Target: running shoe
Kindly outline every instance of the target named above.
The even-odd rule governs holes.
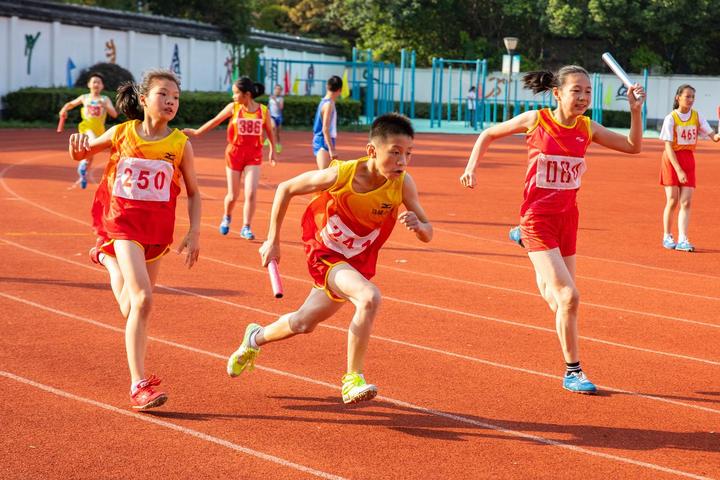
[[[251,230],[249,225],[244,225],[241,230],[240,235],[243,238],[249,240],[253,240],[256,238],[255,237]]]
[[[261,328],[261,326],[252,322],[246,328],[243,340],[240,346],[229,358],[227,362],[227,372],[230,377],[236,377],[240,375],[245,371],[252,371],[254,368],[255,360],[259,352],[259,348],[252,348],[250,345],[250,337],[252,333]]]
[[[587,378],[584,372],[580,371],[581,372],[573,372],[564,376],[563,383],[563,388],[574,393],[587,394],[595,394],[597,390],[596,386]]]
[[[371,400],[377,395],[378,391],[376,386],[371,384],[367,384],[362,374],[351,372],[353,373],[346,373],[342,378],[342,399],[345,404],[351,404]]]
[[[281,153],[282,151],[282,145],[279,143],[276,144],[276,149],[277,153]]]
[[[664,237],[662,244],[665,249],[673,250],[676,249],[677,245],[672,235],[669,235]]]
[[[223,218],[219,227],[219,231],[222,235],[226,235],[228,234],[230,229],[231,217],[229,216],[223,216]]]
[[[88,184],[87,179],[87,164],[88,164],[87,160],[81,160],[77,168],[77,172],[79,176],[80,185],[82,189],[86,189]]]
[[[134,393],[131,392],[131,400],[132,408],[142,410],[158,407],[162,405],[166,402],[168,397],[164,392],[157,391],[152,387],[156,387],[161,383],[160,379],[153,375],[148,378],[141,381]]]
[[[518,226],[511,228],[508,235],[510,240],[516,243],[520,246],[524,248],[524,245],[521,238],[521,231],[519,226]]]
[[[688,252],[692,252],[696,249],[695,248],[687,239],[677,243],[675,250],[680,251]]]

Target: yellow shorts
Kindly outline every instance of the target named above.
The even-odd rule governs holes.
[[[104,124],[94,124],[83,119],[78,126],[79,133],[85,133],[89,131],[93,132],[96,138],[103,134],[105,132],[105,128]]]

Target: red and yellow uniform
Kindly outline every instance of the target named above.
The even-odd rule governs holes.
[[[358,193],[353,190],[352,185],[357,166],[361,162],[368,161],[367,157],[356,160],[348,161],[333,161],[331,165],[338,167],[338,178],[333,186],[317,194],[308,205],[302,220],[302,234],[309,271],[315,282],[315,286],[324,290],[332,299],[339,299],[327,288],[327,274],[334,265],[344,262],[352,266],[366,278],[371,279],[375,274],[378,253],[392,231],[396,222],[398,208],[402,202],[402,191],[405,172],[397,178],[387,181],[380,187],[369,192]]]
[[[687,121],[682,121],[676,111],[671,112],[674,122],[674,127],[672,130],[672,148],[680,166],[687,176],[687,183],[681,183],[678,178],[676,172],[665,151],[663,151],[662,160],[660,181],[661,185],[668,186],[696,187],[696,183],[694,149],[696,149],[697,141],[700,128],[700,119],[697,111],[693,110]]]
[[[181,164],[187,137],[176,128],[163,139],[155,141],[144,140],[137,132],[140,120],[132,120],[117,126],[112,137],[111,155],[94,199],[92,210],[93,226],[98,236],[105,241],[101,250],[113,256],[112,240],[133,240],[144,248],[147,261],[153,260],[165,254],[173,240],[176,199],[180,191]]]
[[[82,120],[78,126],[79,133],[85,133],[91,130],[97,138],[105,132],[105,122],[107,114],[105,103],[108,99],[104,95],[97,99],[92,98],[90,94],[83,94],[82,100],[81,116]]]
[[[549,250],[559,246],[562,256],[575,255],[578,221],[578,210],[576,200],[576,194],[581,185],[581,178],[586,169],[584,155],[592,140],[591,120],[587,117],[579,116],[573,126],[565,126],[555,120],[550,109],[538,110],[538,121],[526,134],[529,164],[525,181],[524,198],[521,209],[521,226],[522,239],[529,251]]]
[[[233,113],[227,129],[227,144],[225,155],[227,166],[233,170],[242,171],[247,165],[261,165],[262,161],[263,137],[263,128],[268,117],[267,106],[260,104],[256,112],[249,112],[241,103],[234,103]]]

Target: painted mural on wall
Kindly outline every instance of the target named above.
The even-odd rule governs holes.
[[[116,62],[116,47],[113,39],[112,38],[105,42],[105,55],[108,63],[115,64]]]
[[[28,75],[32,74],[31,73],[31,65],[32,53],[37,41],[41,34],[41,32],[37,32],[37,34],[33,36],[32,34],[25,34],[25,49],[24,54],[27,58],[27,66],[26,70]]]
[[[179,48],[178,44],[175,44],[171,62],[169,69],[179,77],[180,79],[181,75],[181,69],[179,53]]]

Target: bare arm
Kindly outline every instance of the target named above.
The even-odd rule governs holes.
[[[331,159],[337,158],[331,139],[329,126],[332,118],[332,114],[334,110],[334,105],[332,102],[328,102],[323,106],[322,111],[322,129],[323,135],[325,142],[328,147],[328,152]]]
[[[260,248],[262,265],[266,266],[274,258],[280,260],[280,230],[291,199],[295,196],[321,191],[329,188],[337,181],[338,169],[335,165],[325,169],[306,172],[279,184],[276,191],[271,211],[267,239]]]
[[[265,117],[263,128],[269,140],[270,144],[269,160],[271,165],[275,166],[277,162],[276,147],[277,140],[275,134],[275,129],[273,125],[273,121],[271,117],[268,113]]]
[[[105,97],[105,107],[107,112],[112,118],[116,118],[118,117],[118,113],[115,108],[111,100],[107,97]]]
[[[68,111],[82,104],[82,99],[83,95],[79,96],[75,99],[64,104],[60,111],[59,110],[59,115],[62,119],[67,117],[67,111]]]
[[[672,148],[672,142],[665,141],[664,150],[667,157],[676,173],[678,180],[682,183],[687,183],[687,178],[686,174],[680,165],[674,150]]]
[[[178,255],[187,247],[187,252],[185,263],[189,269],[197,262],[199,254],[199,238],[201,222],[201,200],[194,164],[194,152],[191,143],[188,141],[185,146],[183,157],[180,167],[184,181],[188,200],[188,214],[190,223],[190,227],[188,232],[178,247]]]
[[[644,90],[637,83],[628,89],[627,95],[631,113],[631,126],[630,131],[627,137],[617,133],[613,132],[596,122],[592,121],[593,135],[592,141],[611,149],[622,152],[635,154],[640,153],[642,145],[642,140],[641,109],[646,97]],[[634,92],[637,92],[640,98],[636,98]]]
[[[189,136],[197,136],[201,135],[206,132],[215,128],[219,125],[226,119],[232,116],[233,108],[235,104],[231,102],[224,107],[215,117],[207,122],[197,129],[187,128],[183,130],[183,133]]]
[[[69,153],[72,159],[78,161],[95,154],[110,147],[112,143],[112,137],[116,128],[117,127],[112,127],[97,138],[90,140],[86,134],[74,133],[69,138]]]
[[[468,161],[465,171],[459,180],[464,187],[474,188],[476,181],[475,171],[478,162],[485,154],[489,146],[494,140],[518,133],[526,132],[536,124],[539,113],[535,110],[530,110],[499,124],[493,126],[485,130],[481,133],[476,141]]]
[[[403,184],[403,203],[407,210],[400,215],[398,219],[408,230],[413,231],[418,239],[424,242],[430,242],[433,236],[433,228],[424,210],[420,204],[416,184],[410,175],[406,173]]]

